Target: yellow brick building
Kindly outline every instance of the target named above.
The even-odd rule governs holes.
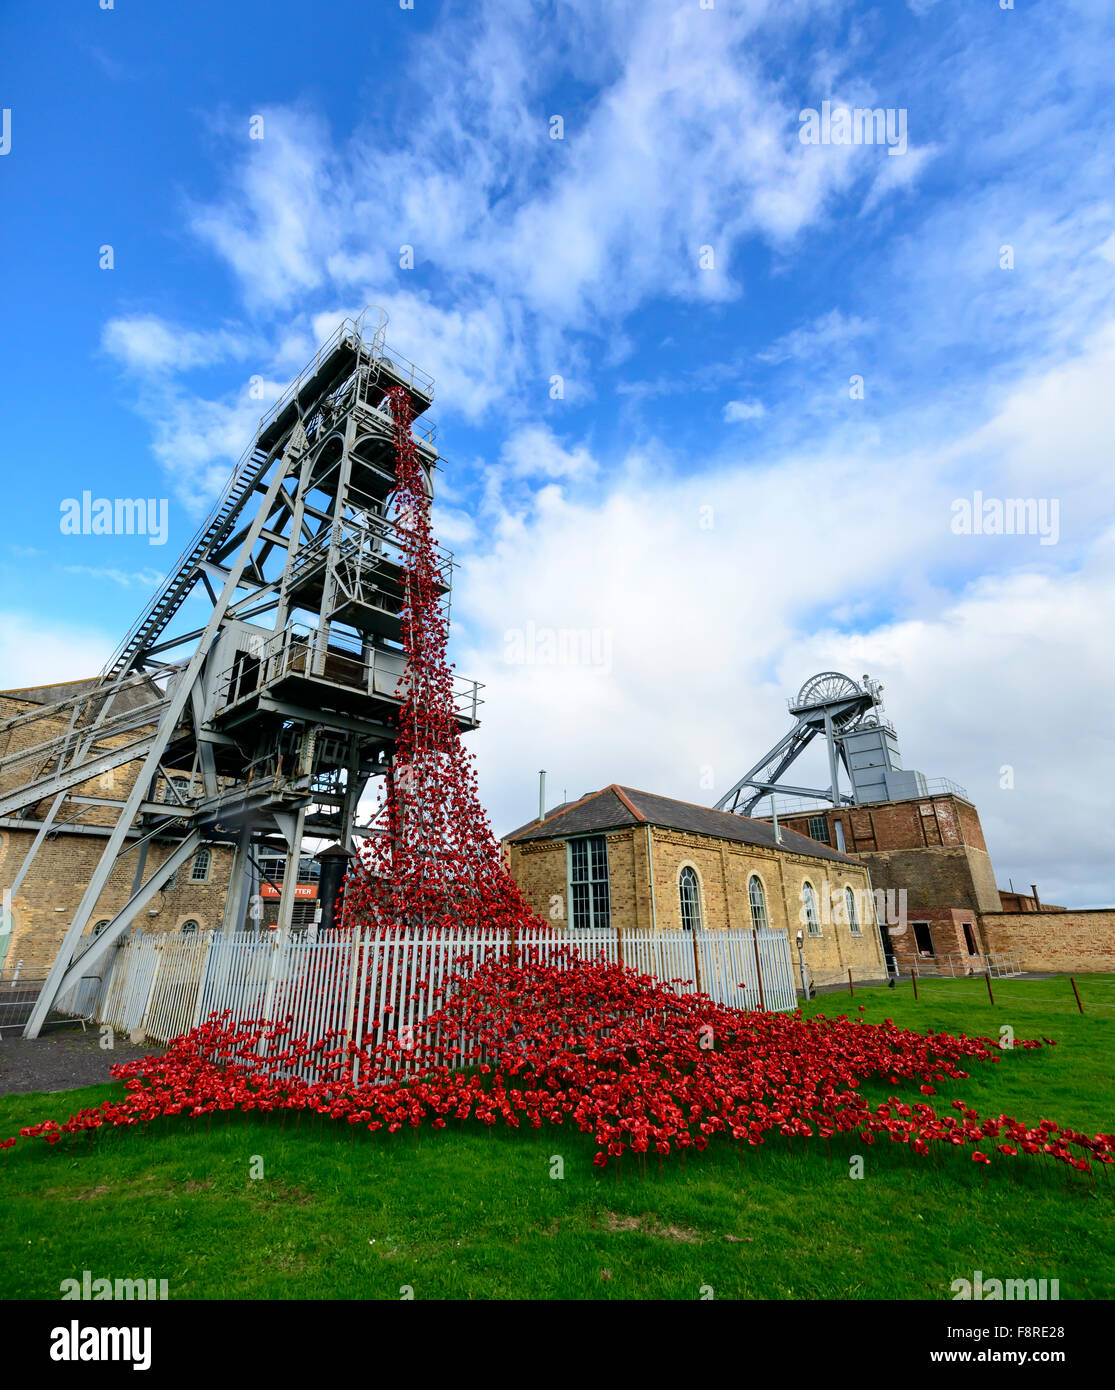
[[[768,927],[788,933],[796,960],[795,938],[800,930],[807,978],[817,985],[862,980],[886,978],[882,946],[875,917],[869,872],[861,861],[801,835],[748,818],[614,785],[559,807],[503,839],[508,867],[537,915],[569,930],[664,930]]]
[[[49,811],[50,801],[32,802],[15,814],[0,818],[0,968],[10,975],[21,963],[23,977],[43,977],[48,972],[101,854],[115,815],[109,803],[128,794],[140,765],[133,761],[72,788],[19,891],[8,893]],[[221,926],[233,857],[229,847],[215,842],[199,850],[154,899],[135,925],[145,931],[196,932]],[[0,691],[0,755],[11,754],[67,732],[69,713],[18,722],[96,684],[91,679],[39,687]],[[95,932],[125,906],[132,892],[140,835],[133,830],[83,931]],[[173,826],[165,836],[156,836],[146,848],[147,872],[170,856],[178,842]],[[121,709],[130,698],[140,702],[151,697],[142,691],[117,697]],[[106,747],[134,736],[105,739]]]

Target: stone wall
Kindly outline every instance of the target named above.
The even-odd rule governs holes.
[[[12,904],[13,927],[4,965],[9,969],[22,959],[24,975],[46,975],[104,849],[105,836],[62,835],[44,843]],[[200,931],[220,926],[231,872],[232,850],[213,844],[206,882],[191,881],[191,862],[179,869],[175,886],[158,893],[134,921],[134,926],[145,931],[178,931],[187,920],[195,920]],[[99,922],[114,917],[130,897],[137,850],[132,850],[117,861],[84,930],[91,931]],[[34,838],[34,832],[0,830],[0,885],[11,883]],[[169,856],[175,846],[156,842],[149,846],[144,875],[149,874]]]
[[[972,913],[1000,911],[1000,903],[990,859],[986,852],[966,846],[953,847],[925,847],[921,849],[871,852],[858,850],[857,855],[869,867],[875,887],[905,892],[910,915],[926,915],[920,910],[955,908],[968,910]]]
[[[994,953],[1017,954],[1025,970],[1057,972],[1115,972],[1115,909],[1053,910],[1038,912],[1012,912],[982,914],[981,925],[988,950]]]

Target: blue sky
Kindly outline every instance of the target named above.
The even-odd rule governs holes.
[[[1115,227],[1110,12],[1107,3],[783,3],[433,4],[146,5],[63,0],[49,7],[1,6],[0,106],[9,110],[10,149],[0,160],[7,529],[0,547],[0,685],[42,682],[94,672],[198,524],[262,411],[344,315],[376,302],[390,313],[389,342],[436,377],[442,473],[438,528],[463,565],[454,603],[457,665],[486,682],[486,723],[474,738],[483,793],[500,831],[530,816],[538,767],[572,795],[614,781],[710,802],[785,731],[785,698],[816,670],[881,677],[908,765],[967,785],[979,805],[1001,882],[1038,882],[1046,899],[1086,906],[1115,901],[1105,781],[1112,775],[1112,503]],[[59,505],[83,492],[169,499],[169,539],[61,535]],[[1057,537],[956,535],[951,507],[974,493],[1057,502]],[[823,103],[903,112],[907,146],[802,144],[800,112]],[[510,633],[596,633],[595,660],[509,661]]]

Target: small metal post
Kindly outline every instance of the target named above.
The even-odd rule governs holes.
[[[809,1000],[810,994],[805,969],[803,951],[803,933],[799,930],[796,935],[795,941],[799,959],[799,971],[804,999]]]

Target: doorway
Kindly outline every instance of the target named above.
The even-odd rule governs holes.
[[[917,949],[919,953],[934,954],[934,949],[929,922],[914,922],[914,930]]]

